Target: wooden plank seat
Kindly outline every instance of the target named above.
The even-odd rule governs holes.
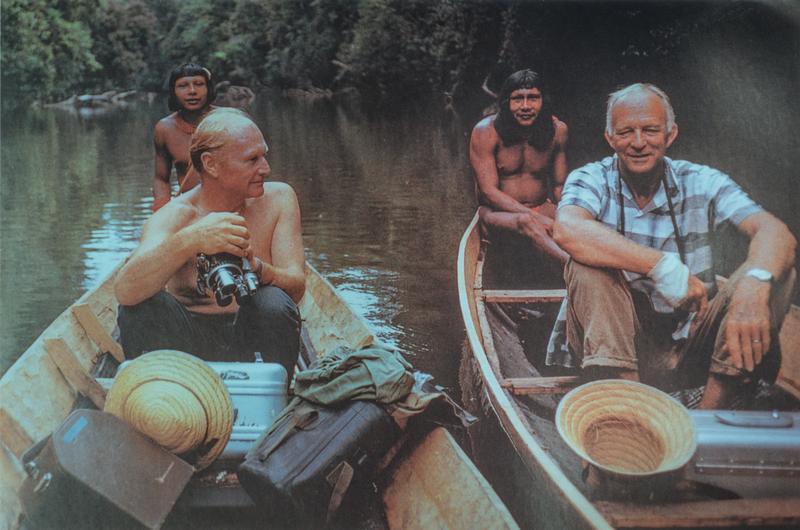
[[[563,394],[568,392],[577,386],[580,380],[579,376],[557,376],[555,377],[536,377],[508,378],[501,380],[501,386],[510,392],[515,395],[557,394]]]
[[[566,289],[528,290],[490,290],[486,289],[479,293],[480,297],[486,302],[515,303],[560,303],[566,295]]]

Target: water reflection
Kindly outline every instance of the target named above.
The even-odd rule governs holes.
[[[113,270],[125,256],[135,248],[140,234],[140,229],[149,216],[152,209],[152,197],[141,198],[132,216],[127,218],[130,208],[118,203],[106,203],[101,216],[102,226],[91,231],[89,238],[82,246],[85,252],[83,263],[84,275],[83,289],[89,289]]]
[[[418,367],[434,374],[444,385],[455,386],[457,359],[463,336],[455,283],[455,265],[458,240],[474,209],[473,186],[467,165],[466,136],[456,122],[443,120],[439,108],[415,101],[413,108],[368,113],[354,105],[290,101],[274,94],[262,94],[250,110],[267,137],[274,179],[286,181],[297,190],[303,216],[303,230],[308,259],[344,293],[346,299],[367,318],[383,340],[411,352]],[[55,110],[3,114],[0,192],[0,372],[4,371],[56,315],[107,272],[136,244],[140,229],[150,212],[152,171],[152,128],[165,111],[164,101],[88,118]],[[573,168],[610,153],[602,137],[605,95],[617,85],[640,80],[652,80],[667,90],[676,109],[681,134],[670,155],[714,166],[730,173],[754,198],[800,233],[795,169],[800,165],[797,135],[792,133],[799,111],[792,98],[797,88],[797,66],[788,67],[796,49],[784,45],[796,30],[785,30],[776,42],[764,38],[757,27],[747,35],[731,39],[730,34],[697,35],[657,62],[643,57],[641,64],[624,67],[608,56],[598,65],[592,39],[577,40],[585,49],[563,64],[563,73],[552,77],[557,114],[570,125],[569,167]],[[730,267],[742,257],[730,255],[734,246],[723,241],[722,265]],[[573,82],[599,70],[603,74],[593,83]]]
[[[150,173],[151,160],[149,131],[156,108],[145,107],[132,112],[124,112],[87,119],[58,110],[28,111],[3,115],[1,214],[0,247],[2,251],[2,269],[0,276],[0,371],[4,371],[13,361],[58,314],[113,267],[138,239],[138,230],[147,215],[140,198],[149,194],[150,183],[144,177]]]
[[[435,114],[423,111],[399,116],[369,116],[354,108],[293,102],[268,94],[259,98],[251,111],[268,138],[274,179],[287,181],[297,190],[303,215],[303,230],[308,259],[342,292],[346,300],[368,321],[383,341],[409,351],[417,367],[434,373],[442,384],[455,386],[455,357],[461,337],[453,272],[458,238],[472,211],[464,141],[453,142],[443,131]],[[0,299],[2,306],[0,372],[4,370],[63,309],[110,271],[135,245],[151,209],[152,127],[163,114],[162,101],[126,110],[94,116],[91,120],[56,110],[2,116],[5,126],[2,147],[2,263]]]

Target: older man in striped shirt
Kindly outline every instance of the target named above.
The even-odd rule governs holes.
[[[611,94],[608,102],[605,138],[616,154],[573,171],[568,177],[559,206],[554,233],[556,242],[572,257],[565,269],[568,297],[562,311],[570,353],[589,378],[614,377],[644,381],[669,390],[706,384],[700,408],[723,408],[744,383],[757,377],[774,378],[779,367],[778,331],[789,306],[795,280],[794,261],[796,242],[786,225],[754,203],[728,175],[709,167],[664,156],[679,132],[667,94],[651,84],[634,84]],[[748,257],[723,289],[716,293],[710,237],[714,229],[728,220],[750,239]]]

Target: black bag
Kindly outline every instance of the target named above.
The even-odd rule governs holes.
[[[90,528],[160,528],[194,472],[194,468],[156,444],[113,415],[96,410],[80,409],[71,413],[53,434],[30,448],[22,458],[28,476],[20,487],[19,496],[29,525],[35,528],[83,529]]]
[[[239,481],[254,502],[265,514],[270,524],[288,527],[306,526],[319,527],[330,521],[347,493],[369,484],[381,459],[400,437],[400,429],[384,409],[370,401],[347,401],[336,407],[325,407],[305,402],[280,418],[270,430],[255,443],[238,469]]]

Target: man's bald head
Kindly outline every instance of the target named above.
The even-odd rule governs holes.
[[[606,134],[613,135],[613,116],[614,108],[622,102],[638,100],[653,96],[657,97],[664,109],[666,117],[666,128],[667,132],[671,132],[675,124],[675,114],[668,96],[659,88],[653,84],[645,83],[635,83],[610,94],[607,102],[606,125]]]
[[[221,148],[234,138],[240,135],[242,131],[248,128],[257,126],[250,117],[239,109],[225,107],[215,109],[205,117],[192,135],[190,150],[190,158],[195,169],[202,174],[204,168],[202,158],[203,153]]]

